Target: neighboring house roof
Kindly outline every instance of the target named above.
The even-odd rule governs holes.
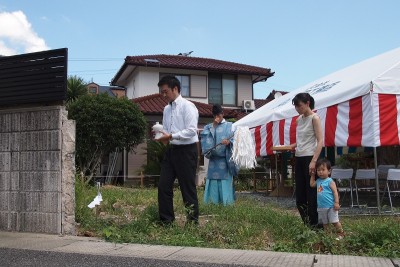
[[[99,91],[99,94],[103,93],[107,93],[109,96],[116,97],[116,95],[112,92],[110,87],[108,86],[100,86],[98,87]]]
[[[114,90],[123,90],[125,91],[126,89],[122,87],[116,86],[102,86],[96,83],[92,82],[88,84],[87,85],[88,88],[92,86],[93,85],[97,87],[98,89],[98,94],[107,93],[109,96],[114,97],[118,97],[111,91]]]
[[[168,104],[168,101],[159,93],[145,96],[132,99],[133,102],[138,104],[142,112],[147,115],[162,115],[164,107]],[[199,112],[199,117],[212,117],[212,104],[208,104],[190,100],[192,102],[195,104]],[[224,108],[224,117],[229,118],[235,118],[238,120],[244,117],[248,114],[242,110],[238,109],[232,109]],[[279,91],[273,90],[266,99],[254,99],[256,108],[257,109],[269,102],[273,100],[276,92],[279,92],[283,95],[289,93],[284,91]]]
[[[271,101],[272,100],[266,99],[254,99],[254,101],[256,109],[260,108],[261,107],[267,103]]]
[[[266,80],[275,74],[271,70],[271,69],[237,63],[207,58],[193,57],[177,55],[170,55],[160,54],[157,55],[127,56],[124,63],[113,79],[111,84],[116,84],[123,73],[128,66],[139,66],[156,67],[180,69],[203,70],[211,72],[253,75],[253,83]]]
[[[167,99],[160,94],[154,94],[145,96],[132,99],[133,102],[138,104],[142,112],[147,115],[162,115],[164,108],[168,103]],[[212,105],[195,101],[190,100],[197,108],[199,112],[199,117],[212,117]],[[243,112],[238,110],[224,108],[224,117],[229,118],[238,118],[242,113],[245,115],[247,114]]]
[[[288,93],[289,92],[284,91],[272,90],[272,92],[268,95],[266,99],[254,99],[256,109],[260,108],[261,107],[267,103],[275,99],[275,94],[277,93],[281,93],[279,94],[284,95]]]
[[[272,90],[270,94],[267,96],[267,100],[268,98],[271,102],[271,100],[275,99],[275,97],[278,93],[281,96],[286,94],[289,93],[285,91],[273,90]]]

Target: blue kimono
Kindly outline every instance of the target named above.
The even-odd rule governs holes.
[[[227,146],[222,144],[214,148],[213,147],[218,144],[224,139],[230,139],[231,144],[233,142],[232,123],[224,120],[214,128],[212,123],[205,126],[204,130],[200,133],[201,141],[202,153],[209,159],[209,163],[205,186],[204,199],[204,203],[210,203],[227,205],[234,203],[234,195],[233,176],[229,169],[229,160],[232,154],[230,145]]]

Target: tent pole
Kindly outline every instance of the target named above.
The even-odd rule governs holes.
[[[377,203],[378,213],[380,216],[381,212],[380,202],[379,189],[379,181],[378,174],[377,157],[377,150],[375,146],[374,148],[374,159],[375,175],[375,179],[376,191]]]

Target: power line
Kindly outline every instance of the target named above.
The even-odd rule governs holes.
[[[94,70],[89,69],[87,70],[73,70],[69,72],[78,73],[93,72],[101,72],[114,73],[118,70],[114,69],[98,69],[100,70],[92,69]]]
[[[94,62],[101,61],[122,61],[125,59],[121,58],[71,58],[67,60],[72,61],[90,61]]]

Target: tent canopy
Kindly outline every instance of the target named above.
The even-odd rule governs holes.
[[[400,47],[338,71],[312,82],[268,103],[235,123],[233,127],[242,126],[247,126],[252,129],[258,155],[271,154],[270,147],[278,145],[285,145],[295,142],[295,120],[298,115],[292,104],[292,100],[296,94],[303,92],[309,92],[315,99],[315,110],[321,119],[325,146],[374,146],[400,144],[398,114],[400,107]]]
[[[316,103],[315,109],[325,108],[354,98],[368,94],[372,89],[374,93],[391,94],[400,94],[400,47],[385,53],[363,61],[328,75],[288,93],[270,102],[241,119],[234,124],[236,126],[244,126],[253,127],[265,124],[271,121],[292,117],[298,115],[295,110],[291,102],[295,95],[302,92],[307,92],[314,97]]]

